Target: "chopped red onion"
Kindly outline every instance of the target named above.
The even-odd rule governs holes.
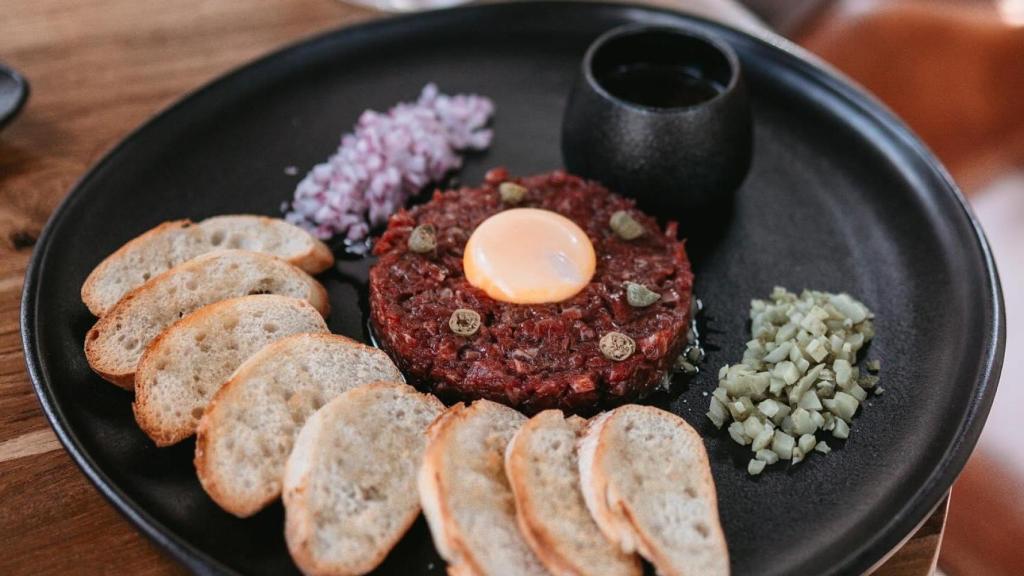
[[[414,194],[462,165],[461,151],[487,149],[494,134],[486,126],[494,111],[491,99],[476,95],[444,95],[433,83],[425,85],[416,103],[399,103],[385,114],[368,110],[361,115],[352,133],[343,135],[339,150],[325,162],[314,167],[297,186],[290,209],[285,205],[287,221],[305,228],[318,237],[325,239],[343,233],[349,241],[364,239],[371,227],[382,224]]]

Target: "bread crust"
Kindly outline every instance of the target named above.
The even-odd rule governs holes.
[[[163,222],[127,242],[105,258],[90,272],[82,286],[80,292],[82,301],[94,316],[101,317],[110,310],[100,303],[95,287],[112,264],[136,248],[147,243],[155,237],[171,231],[188,227],[195,223],[189,219],[183,219]]]
[[[446,437],[455,423],[465,418],[468,408],[465,404],[459,403],[450,407],[437,418],[427,430],[428,442],[418,481],[422,507],[426,516],[435,545],[443,559],[449,563],[448,574],[482,574],[480,567],[467,551],[467,546],[456,525],[453,521],[449,503],[444,496],[445,488],[440,472],[442,458],[446,449]]]
[[[510,441],[505,454],[506,473],[517,505],[516,521],[524,538],[545,567],[554,574],[578,575],[576,568],[555,551],[556,547],[555,539],[538,523],[531,521],[528,510],[532,509],[532,501],[530,493],[522,483],[524,480],[523,475],[516,471],[523,465],[525,447],[521,446],[522,437],[539,424],[541,418],[548,414],[556,413],[560,419],[563,415],[560,409],[542,411],[530,419],[518,430]]]
[[[606,479],[601,475],[596,475],[592,473],[595,467],[595,458],[604,424],[613,413],[605,412],[589,420],[583,434],[579,439],[577,447],[579,456],[578,461],[580,475],[581,491],[584,497],[584,501],[596,523],[606,538],[618,546],[626,553],[635,553],[635,548],[625,545],[608,508],[607,501],[603,496],[607,490]]]
[[[515,498],[517,511],[516,518],[521,532],[536,555],[550,572],[557,575],[576,576],[586,576],[587,570],[586,561],[594,558],[573,558],[570,550],[563,549],[563,543],[557,535],[552,533],[546,523],[534,514],[544,503],[535,503],[532,498],[533,492],[527,484],[529,478],[526,471],[530,465],[530,453],[525,439],[537,429],[549,425],[549,419],[566,420],[569,426],[578,433],[585,424],[584,420],[574,416],[566,419],[561,411],[556,409],[544,411],[536,415],[523,425],[512,438],[506,451],[506,472]],[[631,576],[638,576],[643,573],[639,559],[633,556],[633,565],[622,572]]]
[[[465,421],[477,416],[477,412],[496,408],[505,411],[516,412],[509,407],[486,400],[477,400],[470,405],[456,404],[443,413],[428,429],[428,442],[418,484],[420,491],[422,506],[438,551],[449,564],[449,574],[464,574],[487,575],[484,566],[459,523],[455,521],[452,509],[452,499],[460,497],[447,482],[448,474],[444,473],[444,455],[458,448],[451,446],[453,430]],[[525,541],[522,549],[528,554],[533,555]],[[542,566],[539,561],[532,558],[528,562],[536,562],[537,569]],[[519,534],[517,526],[514,533]]]
[[[311,236],[313,243],[312,249],[308,252],[285,260],[312,275],[318,274],[333,266],[335,260],[334,256],[329,247],[320,240]]]

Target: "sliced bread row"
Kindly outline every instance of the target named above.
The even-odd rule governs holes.
[[[422,507],[438,552],[449,565],[449,574],[486,576],[546,575],[547,571],[518,529],[515,500],[504,469],[504,456],[508,443],[527,419],[520,413],[506,406],[485,400],[478,400],[469,405],[457,404],[448,409],[429,429],[427,446],[418,478],[418,486]]]
[[[328,328],[321,314],[304,300],[279,295],[265,294],[239,297],[220,301],[201,308],[163,331],[149,344],[139,363],[135,377],[135,399],[133,407],[138,425],[160,446],[172,445],[192,435],[210,400],[241,364],[252,355],[268,344],[293,334],[328,333]]]
[[[287,457],[303,425],[317,409],[348,391],[377,381],[404,382],[403,376],[384,352],[339,335],[310,333],[287,336],[264,347],[247,359],[213,397],[199,422],[196,445],[195,466],[202,485],[211,498],[227,511],[239,517],[249,517],[279,497]]]
[[[643,573],[636,552],[651,562],[659,574],[669,576],[720,575],[729,573],[728,553],[718,518],[716,495],[701,437],[679,417],[653,407],[629,405],[605,413],[588,423],[576,417],[565,418],[560,411],[545,411],[528,420],[510,408],[482,400],[468,406],[454,405],[432,425],[418,482],[422,506],[439,553],[449,564],[450,573],[482,576],[535,574],[633,576]]]
[[[416,478],[426,440],[426,429],[445,408],[437,399],[403,384],[400,372],[383,352],[329,333],[321,316],[307,301],[276,295],[253,295],[220,301],[201,308],[168,327],[151,343],[138,366],[135,411],[138,423],[161,446],[187,438],[201,414],[201,437],[197,443],[196,468],[205,489],[228,511],[244,516],[256,512],[284,490],[287,544],[296,564],[308,575],[363,574],[378,566],[420,512]]]
[[[580,484],[584,500],[594,520],[605,536],[626,553],[637,552],[653,564],[658,574],[664,576],[729,575],[728,551],[718,516],[716,492],[706,452],[700,435],[678,416],[651,406],[627,405],[599,415],[590,421],[577,446]]]
[[[202,255],[170,269],[128,293],[90,329],[86,336],[85,351],[88,363],[95,372],[105,379],[126,388],[133,388],[136,369],[150,342],[171,325],[204,306],[231,298],[254,294],[275,294],[306,300],[324,317],[329,311],[328,295],[322,285],[300,269],[274,256],[241,250],[225,250]]]
[[[203,487],[225,509],[242,517],[253,514],[284,491],[287,542],[294,561],[307,574],[364,574],[379,564],[420,512],[415,480],[426,441],[426,428],[445,409],[441,402],[402,383],[403,377],[385,353],[328,332],[321,316],[307,301],[276,295],[254,295],[220,301],[202,308],[167,328],[151,343],[138,366],[135,409],[137,421],[158,445],[169,445],[190,435],[201,415],[195,463]]]
[[[548,410],[535,415],[518,430],[510,442],[505,453],[505,471],[515,498],[517,523],[524,537],[540,560],[552,574],[571,576],[639,576],[643,572],[641,562],[635,554],[624,552],[607,539],[592,518],[581,493],[576,443],[586,424],[585,420],[575,416],[565,418],[560,410]]]
[[[333,265],[334,258],[327,246],[303,230],[280,219],[248,215],[230,215],[210,218],[197,223],[187,220],[165,222],[128,242],[101,262],[88,276],[81,289],[82,300],[95,316],[104,316],[126,294],[177,265],[208,252],[220,249],[239,249],[276,256],[311,274],[317,274]]]

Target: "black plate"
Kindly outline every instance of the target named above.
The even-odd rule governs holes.
[[[93,321],[79,299],[79,287],[92,267],[126,240],[164,220],[238,212],[277,214],[298,180],[283,168],[307,169],[329,155],[363,108],[381,108],[414,97],[425,82],[436,81],[445,92],[479,91],[497,102],[496,141],[488,153],[468,159],[461,180],[476,184],[488,168],[501,163],[520,175],[559,167],[559,130],[563,102],[585,46],[600,33],[623,22],[693,23],[728,40],[742,57],[754,105],[756,136],[752,171],[739,193],[734,221],[719,246],[696,260],[697,290],[707,306],[709,355],[704,374],[677,388],[668,404],[706,437],[735,574],[858,573],[870,567],[903,540],[945,494],[976,442],[994,393],[1003,351],[1004,317],[996,270],[981,232],[945,171],[902,124],[854,88],[794,53],[721,26],[654,9],[583,3],[532,3],[474,7],[389,20],[333,32],[277,53],[205,87],[136,131],[86,175],[52,217],[36,249],[24,290],[22,327],[29,370],[45,411],[63,444],[101,492],[146,533],[195,572],[294,573],[284,546],[280,505],[244,521],[222,512],[204,495],[192,469],[193,442],[157,450],[134,425],[130,395],[92,375],[82,353],[83,337]],[[872,398],[853,424],[854,435],[827,457],[815,455],[792,470],[776,466],[754,480],[744,471],[747,453],[704,418],[717,367],[740,358],[749,329],[746,315],[750,298],[766,296],[775,285],[851,291],[876,311],[878,336],[868,354],[881,360],[884,395]],[[365,338],[361,288],[367,263],[349,260],[325,277],[334,309],[329,325],[339,333]],[[422,520],[389,557],[382,571],[390,574],[443,573]]]

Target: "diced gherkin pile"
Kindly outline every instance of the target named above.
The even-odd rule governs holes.
[[[883,392],[876,376],[862,372],[857,364],[858,351],[874,337],[873,313],[863,304],[848,295],[805,290],[799,296],[777,286],[767,300],[752,300],[750,313],[752,339],[748,343],[741,363],[724,366],[719,373],[719,386],[713,393],[708,417],[720,428],[728,423],[728,432],[737,443],[749,446],[754,454],[747,467],[752,476],[761,473],[766,466],[785,459],[796,465],[812,451],[827,453],[832,449],[819,436],[826,432],[839,439],[848,438],[852,418],[872,388],[877,395]],[[867,369],[877,373],[879,364],[875,361],[864,363]]]

